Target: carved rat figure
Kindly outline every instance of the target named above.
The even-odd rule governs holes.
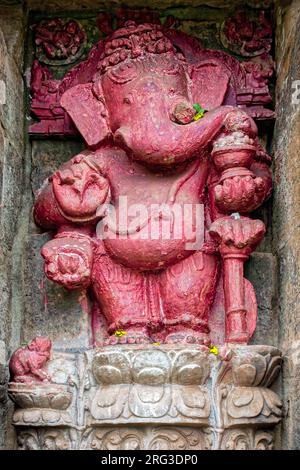
[[[39,382],[49,382],[51,379],[47,372],[43,369],[50,358],[50,355],[52,344],[49,338],[45,337],[36,337],[26,346],[18,349],[14,352],[10,360],[9,366],[11,375],[11,381],[14,382],[28,383]]]
[[[55,238],[43,246],[42,253],[45,260],[45,272],[48,278],[70,289],[90,289],[94,300],[93,322],[94,344],[99,344],[100,314],[107,322],[107,343],[125,342],[132,343],[150,342],[157,337],[160,341],[210,343],[208,319],[221,269],[219,244],[209,234],[211,222],[239,211],[244,217],[234,224],[237,235],[244,225],[246,231],[253,229],[244,222],[248,213],[262,204],[271,192],[271,174],[264,153],[258,143],[256,125],[250,116],[239,108],[224,104],[231,89],[231,74],[222,62],[212,59],[189,63],[184,55],[184,45],[178,50],[159,25],[129,23],[112,33],[105,42],[97,72],[92,81],[69,88],[62,96],[61,103],[86,141],[87,149],[62,166],[42,187],[35,202],[34,214],[37,224],[46,229],[56,230]],[[235,319],[231,324],[236,342],[247,342],[251,333],[244,320],[241,324]],[[183,219],[176,220],[176,209],[183,214],[189,209],[192,219],[197,217],[199,205],[203,210],[200,224],[191,223],[193,230],[185,231]],[[240,291],[246,305],[253,297],[253,288],[245,284],[242,276]],[[125,213],[124,204],[130,208],[126,227],[121,220]],[[246,316],[247,310],[239,305],[232,313]],[[123,336],[114,334],[119,328],[127,332]],[[197,115],[197,109],[207,110],[203,116]],[[156,234],[151,236],[152,225],[158,227]],[[111,217],[109,207],[114,207],[115,218]],[[245,243],[258,238],[245,236]],[[202,242],[197,239],[203,231]],[[175,236],[178,228],[183,230]]]

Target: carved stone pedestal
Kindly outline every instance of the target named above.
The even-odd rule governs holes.
[[[207,347],[191,345],[134,345],[111,346],[75,354],[70,354],[55,352],[47,367],[52,383],[34,384],[9,383],[9,393],[16,405],[13,421],[18,433],[18,445],[20,449],[136,449],[191,450],[214,449],[271,449],[273,444],[273,428],[281,419],[281,401],[277,394],[269,388],[280,371],[281,354],[278,349],[268,346],[235,346],[224,348],[215,356]]]

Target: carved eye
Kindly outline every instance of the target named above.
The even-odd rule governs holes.
[[[133,103],[133,99],[132,95],[126,95],[128,96],[124,97],[123,102],[128,105],[132,104]]]
[[[170,88],[168,94],[169,92],[169,96],[174,96],[175,94],[176,93],[174,88]]]

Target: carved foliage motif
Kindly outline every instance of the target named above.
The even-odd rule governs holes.
[[[226,405],[228,416],[231,418],[240,419],[246,418],[250,419],[262,415],[267,420],[270,416],[272,422],[281,420],[281,409],[282,405],[280,400],[276,394],[270,390],[266,389],[256,388],[236,387],[228,395]]]
[[[210,429],[198,429],[186,427],[160,427],[153,427],[133,428],[125,427],[117,429],[113,428],[99,428],[87,430],[89,435],[86,441],[84,434],[71,429],[51,429],[47,428],[27,429],[19,431],[17,440],[18,450],[68,450],[72,449],[111,450],[208,450],[212,448],[212,441]],[[220,449],[225,450],[272,450],[274,442],[274,436],[272,432],[248,429],[240,429],[226,430],[222,437]]]
[[[263,431],[247,430],[243,429],[227,430],[223,437],[221,445],[221,450],[272,450],[274,437],[272,433]]]
[[[17,443],[18,445],[18,450],[68,450],[72,449],[72,441],[71,437],[72,433],[72,430],[43,428],[35,429],[29,429],[23,430],[18,433]]]
[[[174,427],[162,426],[154,427],[147,426],[143,427],[119,427],[118,429],[110,427],[90,429],[82,432],[71,429],[62,428],[58,429],[40,428],[35,429],[31,428],[27,428],[19,431],[17,440],[18,450],[72,450],[70,449],[110,450],[207,450],[211,448],[212,442],[210,432],[208,429],[199,430],[192,427]]]
[[[141,450],[145,449],[150,450],[200,450],[209,449],[211,445],[209,434],[203,430],[185,427],[158,427],[150,428],[146,427],[141,429],[133,428],[105,429],[96,430],[92,432],[91,441],[91,448],[97,450]]]

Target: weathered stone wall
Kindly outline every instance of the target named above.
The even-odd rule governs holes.
[[[7,360],[13,349],[20,343],[20,324],[21,304],[17,305],[13,296],[14,291],[20,294],[21,272],[19,253],[21,249],[22,237],[21,233],[23,220],[23,197],[26,187],[24,158],[25,152],[24,135],[24,98],[23,69],[23,54],[25,31],[25,16],[21,5],[4,5],[0,1],[0,160],[1,164],[0,189],[1,198],[0,227],[1,238],[0,244],[0,349],[0,447],[3,446],[5,437],[9,413],[9,407],[6,395],[6,385],[8,377]]]
[[[273,202],[273,248],[279,262],[279,320],[280,324],[279,333],[279,346],[282,350],[285,358],[283,373],[283,397],[286,408],[286,416],[283,422],[282,443],[282,449],[300,449],[300,316],[299,312],[300,290],[300,167],[299,159],[300,151],[300,92],[296,93],[300,87],[296,80],[300,80],[300,0],[296,0],[288,2],[278,2],[276,11],[277,23],[276,39],[277,71],[277,118],[274,136],[274,176],[275,180]]]

